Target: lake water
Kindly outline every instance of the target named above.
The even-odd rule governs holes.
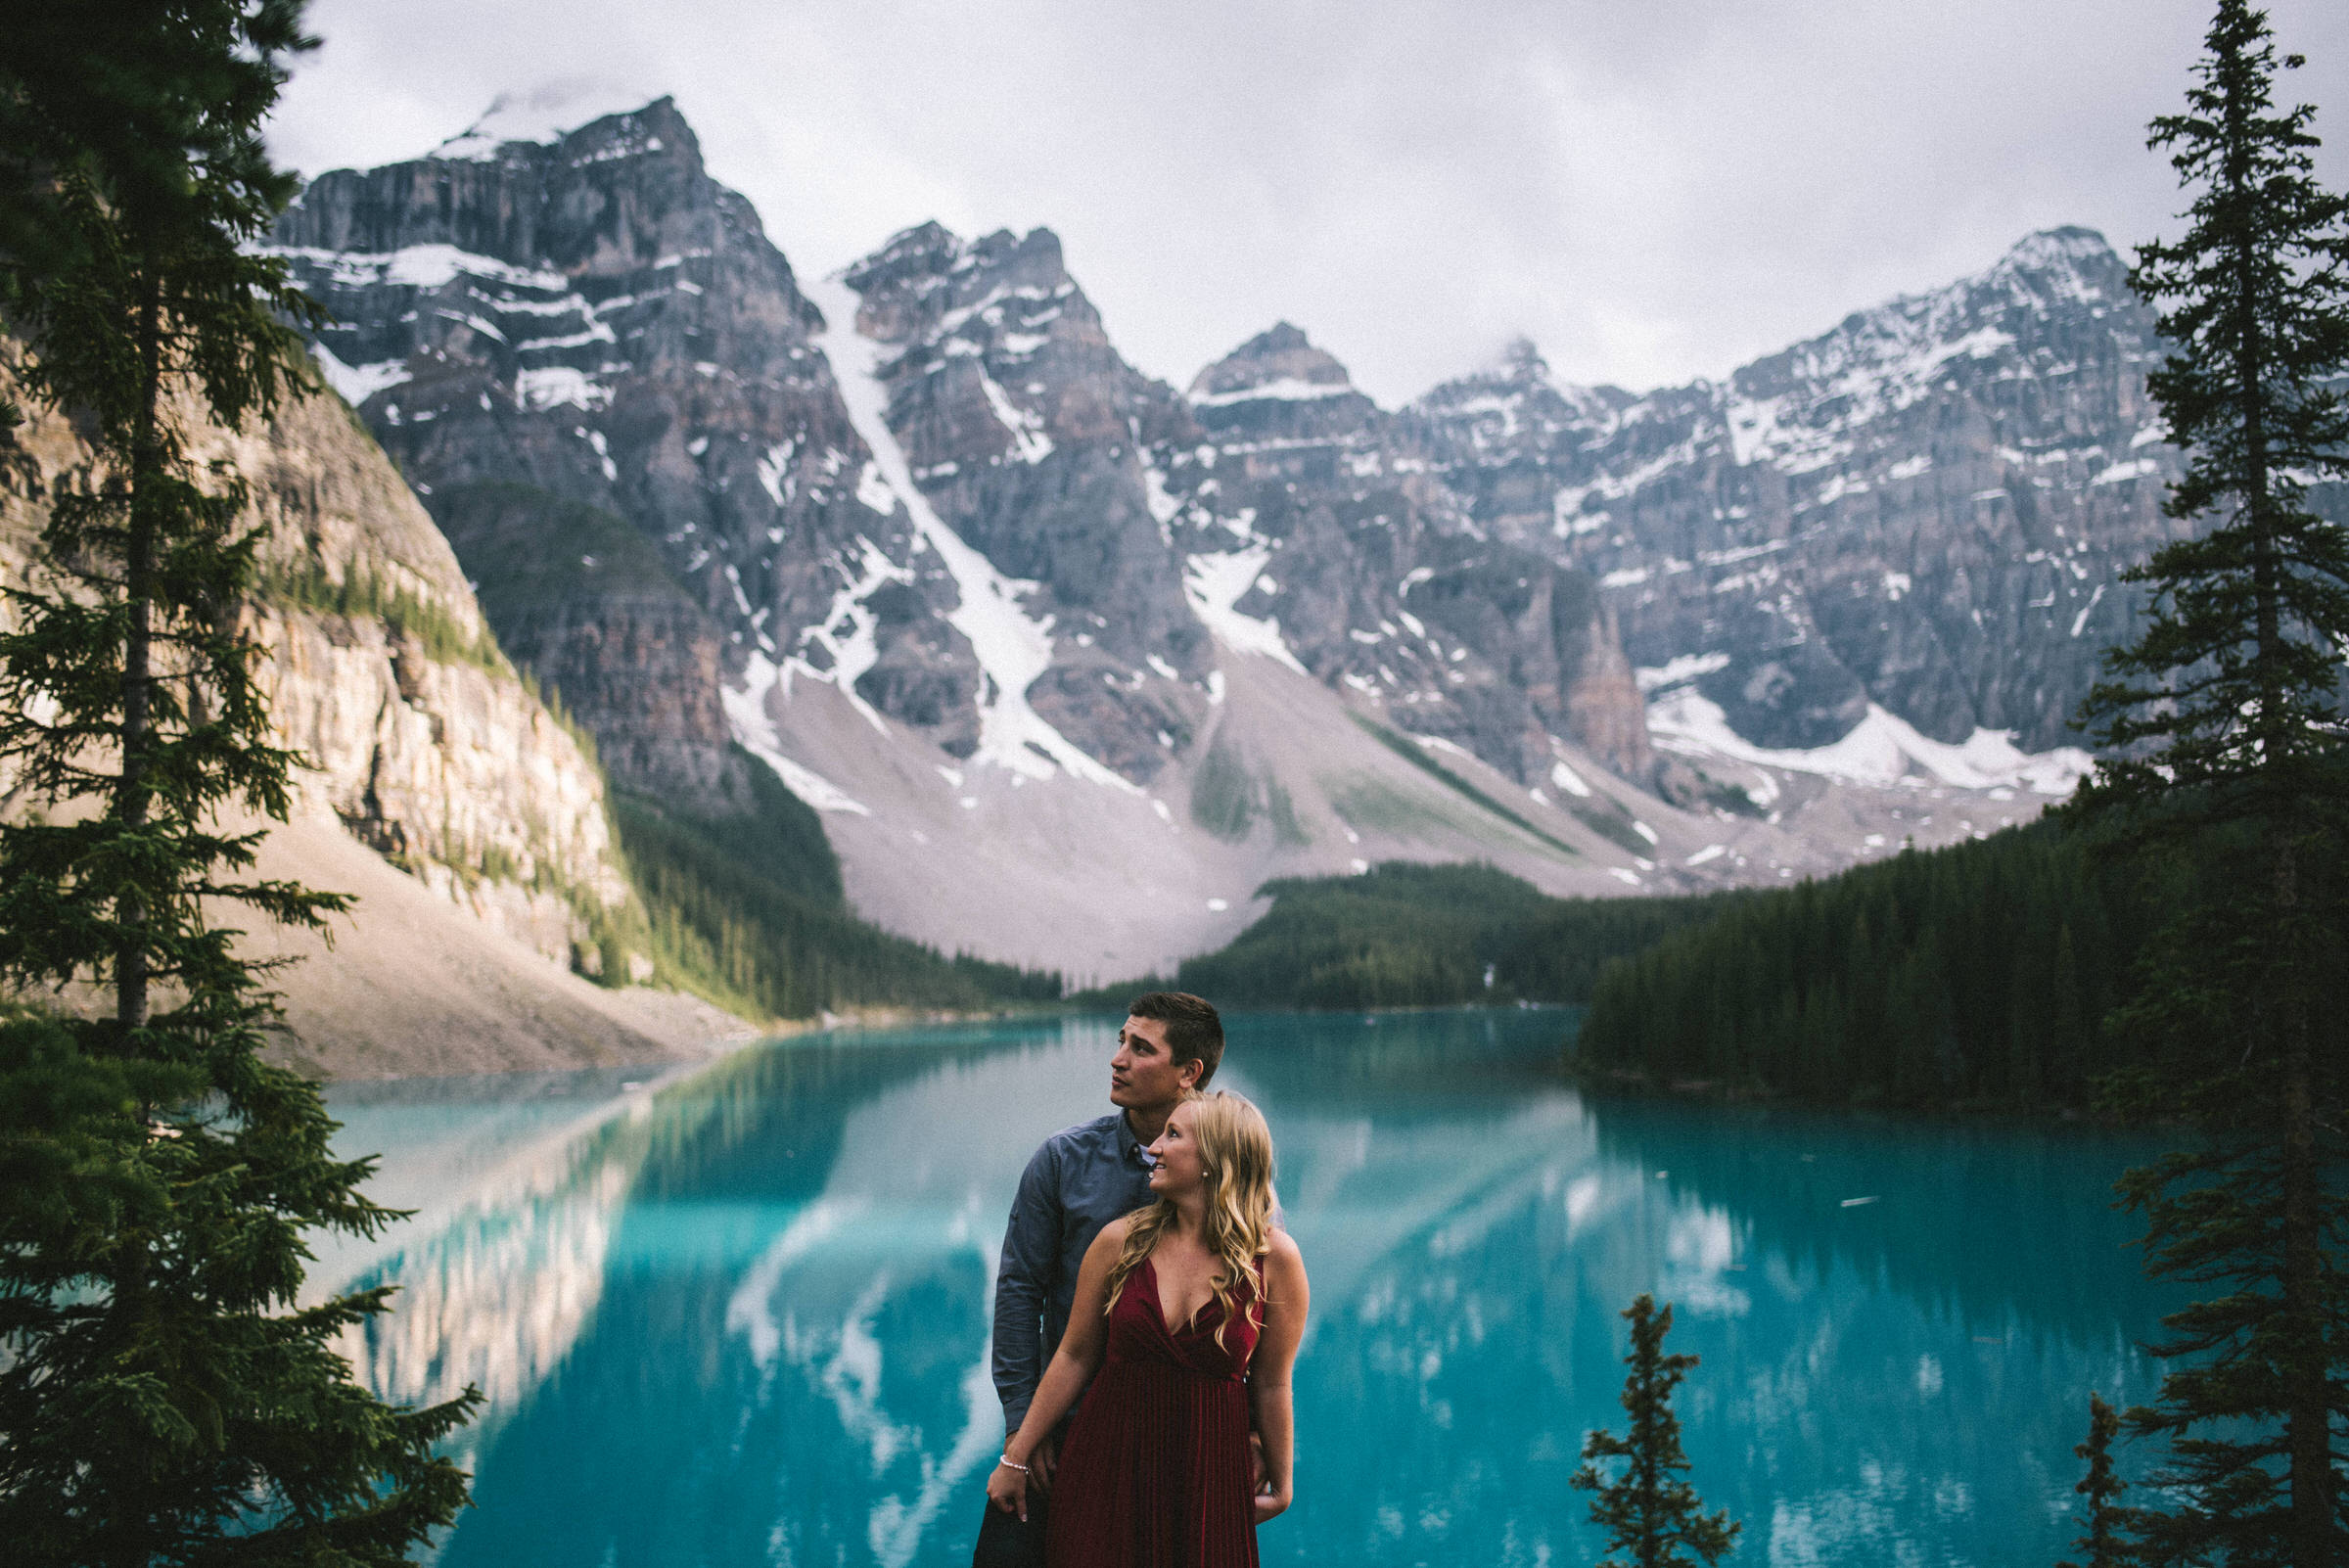
[[[2044,1565],[2066,1552],[2089,1392],[2142,1401],[2158,1372],[2136,1346],[2178,1300],[2142,1280],[2108,1183],[2152,1144],[2094,1135],[1580,1098],[1551,1070],[1571,1019],[1554,1011],[1235,1019],[1221,1079],[1265,1108],[1280,1149],[1280,1195],[1313,1281],[1313,1315],[1297,1371],[1298,1504],[1259,1534],[1267,1564],[1587,1564],[1601,1545],[1568,1480],[1589,1428],[1622,1425],[1623,1308],[1641,1290],[1677,1304],[1669,1349],[1703,1357],[1676,1403],[1699,1492],[1746,1525],[1731,1564]],[[333,1096],[344,1153],[386,1151],[377,1196],[421,1212],[383,1244],[324,1254],[319,1281],[396,1281],[400,1309],[355,1347],[362,1373],[389,1397],[422,1402],[478,1382],[490,1405],[455,1447],[476,1473],[476,1504],[442,1545],[442,1564],[580,1568],[770,1564],[962,1568],[1002,1427],[986,1365],[994,1256],[1016,1176],[1041,1136],[1103,1111],[1114,1019],[1056,1019],[1014,1025],[819,1037],[753,1050],[665,1084],[619,1072],[345,1087]]]

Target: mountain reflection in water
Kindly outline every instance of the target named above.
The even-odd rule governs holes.
[[[1259,1100],[1281,1147],[1280,1196],[1314,1278],[1314,1315],[1298,1369],[1299,1504],[1259,1538],[1267,1563],[1578,1563],[1598,1554],[1570,1476],[1589,1428],[1621,1424],[1622,1308],[1642,1289],[1678,1304],[1672,1348],[1705,1358],[1677,1404],[1700,1491],[1747,1522],[1736,1560],[1772,1564],[2050,1562],[2064,1549],[2088,1391],[2142,1400],[2155,1377],[2136,1345],[2171,1302],[2142,1281],[2107,1185],[2146,1145],[2102,1137],[1580,1099],[1550,1072],[1567,1014],[1509,1012],[1236,1019],[1221,1083]],[[477,1469],[477,1503],[443,1545],[443,1564],[957,1564],[967,1561],[985,1475],[1003,1434],[986,1361],[996,1246],[1018,1173],[1044,1134],[1103,1111],[1114,1019],[1054,1021],[802,1040],[749,1052],[649,1092],[606,1076],[339,1092],[345,1152],[392,1149],[379,1188],[428,1210],[384,1251],[340,1272],[400,1284],[399,1312],[351,1348],[378,1388],[411,1402],[481,1382],[492,1402],[456,1451]]]

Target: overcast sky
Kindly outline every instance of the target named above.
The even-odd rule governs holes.
[[[714,175],[749,196],[796,269],[825,274],[928,217],[965,234],[1049,225],[1128,359],[1177,386],[1248,336],[1285,317],[1349,364],[1359,384],[1390,407],[1490,357],[1512,334],[1530,335],[1564,378],[1644,389],[1726,372],[1894,294],[1929,288],[1988,264],[2027,231],[2076,221],[2100,229],[2121,249],[2170,228],[2181,201],[2166,163],[2143,148],[2144,121],[2179,106],[2210,9],[2205,0],[311,0],[309,24],[326,42],[297,70],[273,128],[278,157],[307,172],[412,158],[469,124],[501,93],[576,106],[573,119],[669,93],[697,130]],[[2321,173],[2336,189],[2349,182],[2349,3],[2274,0],[2280,44],[2311,57],[2284,91],[2320,105]]]

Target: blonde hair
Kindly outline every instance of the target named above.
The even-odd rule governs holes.
[[[1206,1193],[1204,1241],[1218,1263],[1213,1282],[1214,1298],[1222,1312],[1214,1336],[1220,1348],[1231,1317],[1236,1286],[1244,1276],[1250,1286],[1252,1314],[1262,1305],[1264,1284],[1261,1259],[1269,1251],[1275,1160],[1270,1132],[1262,1113],[1238,1093],[1221,1090],[1192,1095],[1183,1102],[1193,1108],[1191,1130],[1200,1152]],[[1174,1222],[1176,1211],[1172,1200],[1163,1198],[1129,1216],[1123,1246],[1108,1279],[1107,1300],[1113,1309],[1126,1282]]]

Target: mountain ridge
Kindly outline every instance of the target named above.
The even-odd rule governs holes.
[[[1660,683],[1712,706],[1741,738],[1769,750],[1806,751],[1840,742],[1879,708],[1940,744],[1965,745],[1977,731],[2010,730],[2024,751],[2052,752],[2073,744],[2068,722],[2096,673],[2101,648],[2124,637],[2142,605],[2120,572],[2185,530],[2160,514],[2160,495],[2180,469],[2143,393],[2143,372],[2162,353],[2149,313],[2129,294],[2121,261],[2095,231],[2070,225],[2028,235],[1982,271],[1850,314],[1824,332],[1712,380],[1632,395],[1613,389],[1543,389],[1544,376],[1484,391],[1519,422],[1509,429],[1460,382],[1432,390],[1412,414],[1482,522],[1505,536],[1537,536],[1598,576],[1638,666],[1664,672],[1678,660],[1720,659],[1704,673]]]
[[[964,237],[917,223],[829,279],[800,280],[743,201],[710,178],[675,105],[665,99],[536,142],[478,137],[450,157],[319,176],[277,235],[299,276],[349,319],[321,338],[321,356],[447,529],[494,484],[509,565],[541,580],[514,655],[554,682],[628,787],[689,800],[713,820],[740,808],[752,757],[821,812],[856,908],[933,944],[1097,974],[1150,968],[1235,932],[1258,883],[1384,859],[1495,854],[1555,893],[1708,886],[1789,877],[2029,814],[2086,764],[2061,728],[2102,646],[2131,623],[2118,568],[2162,533],[2157,484],[2176,457],[2140,440],[2149,334],[2100,238],[2070,228],[2031,237],[1980,275],[1862,311],[1724,380],[1638,393],[1557,382],[1530,342],[1390,411],[1293,322],[1276,322],[1174,390],[1125,362],[1048,228]],[[1089,924],[1086,857],[1109,881],[1164,884],[1189,911]],[[579,549],[585,506],[651,551]],[[1001,890],[994,899],[939,897],[957,878]]]

